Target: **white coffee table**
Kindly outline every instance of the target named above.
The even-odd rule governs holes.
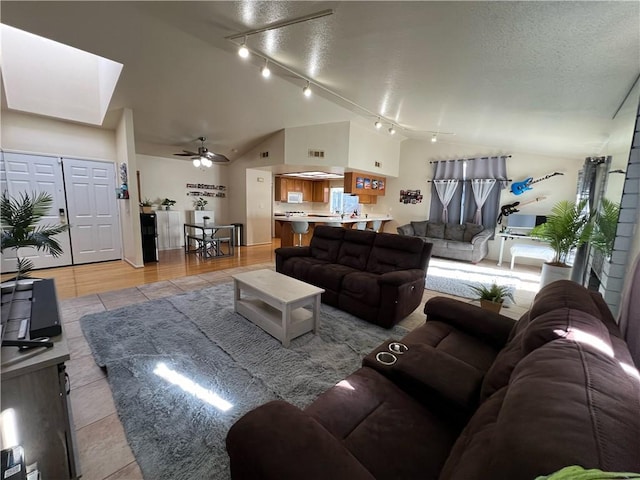
[[[284,347],[289,347],[290,340],[310,331],[317,335],[319,324],[319,317],[322,289],[268,269],[262,269],[253,271],[232,275],[234,283],[234,310],[271,335],[281,341]],[[244,292],[251,295],[243,298],[240,292]],[[311,311],[301,307],[309,306],[313,307]]]

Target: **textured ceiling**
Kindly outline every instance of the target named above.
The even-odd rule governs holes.
[[[607,142],[612,119],[640,72],[640,2],[145,2],[2,2],[2,22],[123,63],[124,68],[110,108],[132,107],[138,153],[169,155],[201,134],[209,138],[208,147],[233,159],[273,132],[286,127],[351,120],[373,128],[374,117],[316,88],[312,99],[302,98],[303,80],[274,66],[268,81],[259,76],[260,59],[241,60],[227,36],[329,8],[335,11],[330,16],[248,37],[249,46],[367,109],[403,126],[399,133],[410,138],[428,138],[433,131],[456,133],[440,140],[479,144],[504,149],[574,157],[597,154]]]

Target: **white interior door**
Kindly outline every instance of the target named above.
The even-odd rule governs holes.
[[[54,200],[48,215],[42,218],[41,225],[52,225],[60,223],[65,217],[59,213],[66,211],[64,186],[60,158],[47,156],[3,152],[0,157],[2,176],[2,189],[7,191],[11,196],[18,197],[22,193],[35,193],[48,192]],[[47,268],[68,265],[72,264],[71,247],[68,231],[54,237],[60,244],[63,252],[61,256],[55,258],[43,251],[39,251],[33,248],[21,248],[19,253],[20,257],[31,259],[35,268]],[[15,250],[5,250],[2,254],[2,272],[15,272],[17,267]]]
[[[70,159],[64,158],[63,162],[64,168],[64,178],[67,195],[68,216],[71,227],[71,238],[74,264],[79,264],[111,260],[121,259],[121,237],[116,195],[116,186],[115,163]]]

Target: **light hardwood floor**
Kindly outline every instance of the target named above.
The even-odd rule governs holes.
[[[279,240],[274,240],[273,244],[238,248],[235,256],[215,259],[203,259],[193,254],[185,255],[183,250],[161,251],[159,261],[138,270],[121,261],[35,271],[34,276],[55,279],[65,331],[71,354],[67,367],[71,382],[71,400],[83,479],[90,480],[142,479],[142,475],[126,440],[123,428],[117,414],[105,373],[96,365],[80,328],[79,319],[85,314],[103,311],[229,281],[232,273],[261,268],[274,268],[274,250],[279,244]],[[422,304],[400,324],[410,329],[424,322],[423,305],[428,298],[442,294],[425,290]],[[516,292],[517,307],[503,312],[516,319],[528,306],[533,295],[527,292]],[[486,261],[482,265],[497,268],[494,261]],[[524,266],[522,272],[531,272],[531,268]]]

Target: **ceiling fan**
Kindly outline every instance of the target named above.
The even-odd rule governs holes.
[[[194,166],[197,167],[203,166],[210,167],[214,162],[219,163],[226,163],[230,161],[226,156],[210,151],[203,145],[206,140],[206,137],[201,136],[197,138],[201,143],[196,153],[188,150],[183,150],[183,153],[175,153],[176,156],[188,156],[192,157]]]

